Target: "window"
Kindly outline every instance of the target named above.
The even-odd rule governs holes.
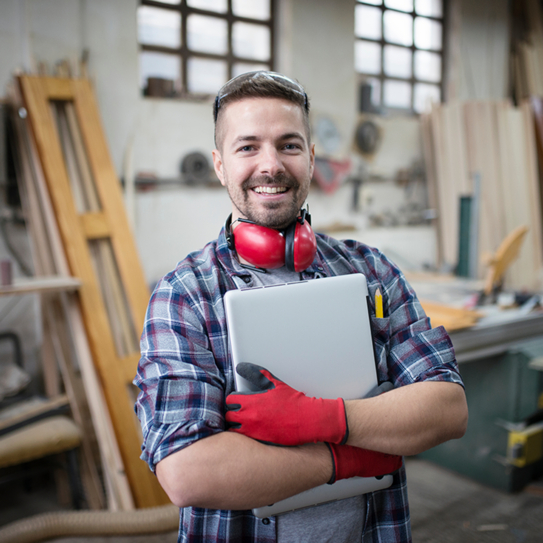
[[[222,85],[232,77],[248,71],[260,69],[273,70],[273,0],[142,0],[137,13],[139,53],[140,87],[145,96],[178,97],[205,97],[215,94]]]
[[[430,102],[441,101],[442,93],[443,55],[443,22],[444,0],[357,0],[355,8],[355,70],[360,74],[361,92],[361,109],[374,108],[399,109],[419,113],[425,110]]]

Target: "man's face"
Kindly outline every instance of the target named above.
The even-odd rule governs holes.
[[[220,149],[213,151],[214,168],[219,179],[228,192],[233,205],[232,220],[246,218],[260,225],[278,229],[284,228],[295,219],[308,194],[314,166],[314,145],[310,144],[304,126],[302,109],[290,101],[274,98],[249,98],[228,104],[222,114],[220,143]]]

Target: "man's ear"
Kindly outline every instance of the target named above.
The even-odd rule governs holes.
[[[223,186],[225,186],[224,176],[223,171],[223,164],[221,155],[219,150],[216,149],[212,151],[212,155],[214,167],[217,176]]]
[[[315,162],[315,143],[310,144],[310,179],[314,178],[313,177]]]

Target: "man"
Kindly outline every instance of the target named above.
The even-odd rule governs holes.
[[[292,271],[292,265],[262,269],[262,262],[248,260],[235,246],[243,225],[250,224],[274,235],[295,223],[308,194],[314,166],[314,147],[310,139],[308,98],[302,86],[274,72],[254,72],[234,78],[221,89],[214,103],[216,149],[213,153],[214,169],[232,200],[232,215],[216,240],[186,258],[159,282],[152,295],[142,338],[142,355],[135,383],[142,389],[135,407],[143,428],[143,456],[174,503],[181,508],[179,541],[411,541],[405,471],[396,458],[416,454],[445,441],[463,436],[467,421],[467,406],[452,346],[444,328],[432,329],[415,295],[399,271],[378,251],[354,241],[342,242],[317,234],[315,252],[307,269]],[[257,395],[248,395],[248,404],[235,393],[222,298],[228,289],[361,272],[365,275],[372,300],[378,288],[383,296],[384,318],[372,318],[380,381],[390,381],[395,389],[372,398],[328,404],[323,408],[279,381],[264,394],[272,406],[278,392],[288,399],[280,410],[253,402]],[[339,478],[365,474],[374,475],[395,471],[393,485],[388,489],[263,520],[255,518],[249,511]],[[286,422],[292,418],[302,430],[293,441],[283,435]],[[247,421],[257,419],[259,435],[254,434]],[[251,372],[274,379],[264,370],[252,367]],[[263,442],[291,445],[278,447]]]

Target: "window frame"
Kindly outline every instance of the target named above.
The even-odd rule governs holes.
[[[442,16],[438,17],[416,14],[416,0],[413,1],[413,10],[408,12],[385,6],[385,0],[379,5],[372,4],[369,0],[355,0],[355,7],[361,5],[381,9],[381,39],[363,38],[354,34],[355,44],[360,41],[379,44],[381,47],[380,72],[376,74],[363,73],[355,69],[360,89],[367,79],[379,79],[380,89],[379,103],[377,107],[372,101],[372,106],[382,111],[406,112],[415,115],[421,114],[414,109],[415,91],[415,84],[426,84],[438,86],[440,91],[440,102],[444,102],[445,92],[445,83],[448,29],[446,24],[449,0],[442,0]],[[411,15],[413,19],[413,43],[409,46],[387,41],[385,37],[384,26],[384,14],[387,11]],[[440,51],[415,47],[415,22],[417,16],[441,23],[442,29],[442,42]],[[411,51],[411,78],[406,78],[386,75],[384,68],[385,46],[388,45],[403,48]],[[439,83],[419,79],[415,77],[415,51],[424,51],[441,55],[441,70]],[[384,105],[384,84],[386,80],[406,82],[411,86],[411,99],[409,108],[401,108]],[[359,112],[362,106],[359,102]]]
[[[144,51],[176,55],[180,61],[181,89],[172,96],[163,98],[175,99],[194,100],[208,99],[213,94],[205,93],[196,93],[188,91],[188,59],[195,58],[225,61],[227,65],[227,81],[232,78],[234,63],[260,64],[268,65],[270,70],[274,70],[275,62],[275,38],[276,0],[270,0],[270,16],[269,20],[256,19],[234,15],[232,7],[232,0],[227,0],[227,11],[222,13],[195,8],[188,6],[186,0],[181,0],[179,4],[169,4],[154,0],[140,0],[138,6],[148,6],[181,13],[181,43],[179,48],[172,48],[160,45],[141,44],[138,40],[138,54]],[[216,18],[227,22],[227,51],[224,55],[189,50],[187,43],[187,22],[188,16],[193,14]],[[269,28],[270,36],[270,57],[268,61],[260,61],[253,59],[241,57],[234,55],[232,45],[232,31],[233,25],[238,22],[255,24]],[[154,98],[145,94],[144,89],[140,88],[141,95],[147,98]]]

